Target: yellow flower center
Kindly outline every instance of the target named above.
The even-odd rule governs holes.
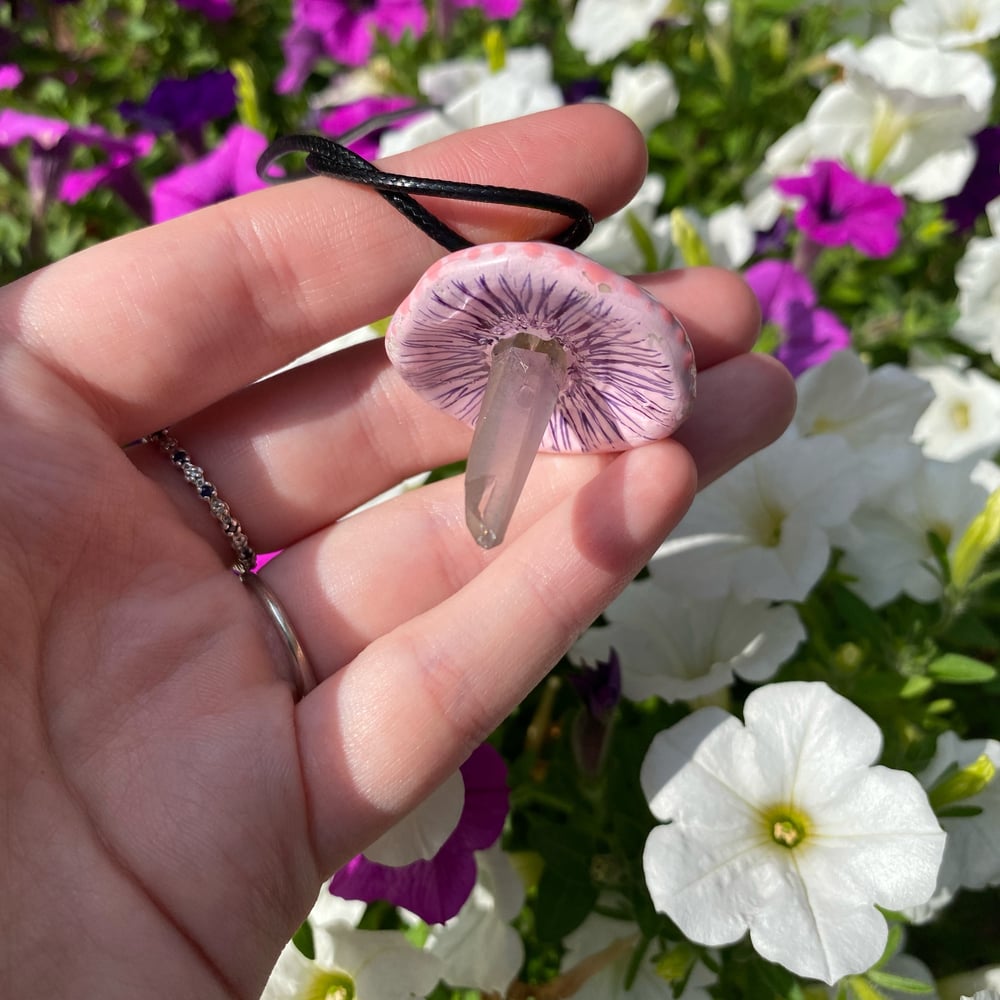
[[[866,174],[870,177],[875,176],[902,136],[911,125],[909,118],[901,114],[886,98],[879,96],[877,103]]]
[[[971,3],[964,4],[958,12],[954,24],[957,29],[971,33],[975,31],[979,28],[980,20],[980,11],[977,4]]]
[[[773,842],[781,847],[791,849],[797,847],[808,835],[810,827],[809,819],[803,812],[787,805],[783,804],[766,810],[763,815],[764,824],[768,835]]]
[[[949,409],[949,418],[955,430],[964,431],[969,429],[971,423],[970,406],[964,402],[954,402]]]
[[[351,977],[342,972],[318,970],[316,975],[308,985],[301,995],[302,1000],[354,1000],[355,996],[354,984]]]

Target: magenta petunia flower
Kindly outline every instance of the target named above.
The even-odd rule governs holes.
[[[803,198],[803,203],[796,213],[796,223],[804,234],[818,244],[834,247],[850,245],[869,257],[884,257],[890,255],[900,242],[899,223],[905,212],[905,203],[889,186],[867,182],[857,177],[836,161],[820,160],[813,163],[809,174],[801,177],[779,178],[773,184],[784,195]]]
[[[73,203],[100,185],[114,190],[139,217],[149,220],[149,204],[142,185],[134,170],[135,161],[151,151],[153,136],[116,137],[97,125],[74,126],[63,120],[28,114],[12,109],[0,110],[0,148],[7,148],[28,140],[31,146],[27,174],[35,203],[42,207],[49,199],[57,198]],[[80,147],[86,147],[97,151],[105,159],[93,167],[73,171],[71,165],[74,151]]]
[[[218,146],[199,161],[184,165],[153,183],[151,196],[153,222],[160,222],[265,186],[256,174],[256,161],[267,146],[267,138],[252,129],[239,124],[231,127]]]
[[[506,781],[506,766],[500,754],[487,743],[476,749],[461,768],[465,789],[464,805],[456,828],[433,857],[400,867],[393,867],[370,861],[362,855],[356,857],[334,875],[330,883],[330,892],[342,898],[369,902],[383,900],[411,911],[428,923],[443,923],[457,914],[477,883],[475,852],[492,846],[501,834],[509,806],[509,797]]]
[[[414,98],[402,96],[369,96],[330,110],[321,119],[319,125],[321,131],[336,139],[383,114],[407,108],[415,104]],[[348,148],[369,160],[373,159],[378,155],[379,137],[384,128],[376,128],[370,133],[348,144]],[[398,118],[395,124],[403,124],[410,116]]]
[[[17,87],[23,79],[23,74],[19,67],[13,64],[2,64],[0,67],[0,90],[13,89]]]
[[[789,262],[775,260],[767,260],[754,265],[743,274],[759,300],[763,323],[772,323],[780,329],[782,338],[773,354],[796,376],[809,368],[824,362],[831,354],[850,346],[850,332],[831,311],[818,307],[816,293],[808,279]]]
[[[428,15],[423,0],[297,0],[293,9],[293,21],[283,41],[286,65],[276,85],[278,93],[288,93],[300,89],[316,61],[324,55],[344,65],[357,66],[366,62],[373,51],[376,34],[382,34],[397,43],[408,30],[418,37],[427,29]]]

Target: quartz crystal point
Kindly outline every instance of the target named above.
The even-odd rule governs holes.
[[[406,383],[431,404],[477,428],[467,468],[467,521],[476,541],[487,547],[500,542],[535,452],[615,452],[661,439],[674,432],[690,412],[695,390],[694,355],[682,325],[663,304],[637,284],[572,250],[543,243],[498,243],[472,247],[448,255],[431,266],[394,314],[386,335],[386,353]]]
[[[501,542],[559,396],[565,376],[565,354],[553,341],[539,341],[537,337],[521,336],[497,344],[466,468],[465,510],[468,527],[479,545],[489,549]]]

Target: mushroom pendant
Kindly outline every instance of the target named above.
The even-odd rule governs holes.
[[[689,414],[695,391],[695,368],[692,347],[680,322],[660,302],[635,283],[571,250],[544,242],[481,244],[449,254],[432,265],[394,314],[385,337],[388,356],[408,385],[427,401],[476,428],[466,468],[466,521],[477,544],[490,549],[502,540],[537,452],[616,452],[669,436]]]

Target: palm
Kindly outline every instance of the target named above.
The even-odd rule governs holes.
[[[435,251],[367,194],[312,182],[262,194],[104,247],[5,290],[4,316],[22,318],[9,333],[0,425],[7,467],[0,530],[5,658],[3,701],[12,881],[5,898],[20,900],[6,974],[42,993],[48,983],[73,981],[79,996],[255,996],[281,944],[305,914],[321,879],[412,806],[515,704],[644,561],[690,500],[693,455],[702,478],[713,476],[778,433],[790,404],[789,382],[763,360],[736,357],[754,335],[754,306],[739,284],[714,271],[650,280],[688,324],[703,370],[699,408],[680,438],[616,458],[546,458],[537,463],[507,544],[485,555],[464,536],[457,482],[440,483],[332,526],[343,514],[408,473],[462,457],[469,433],[415,400],[386,367],[379,344],[370,344],[232,395],[233,391],[331,335],[390,311]],[[469,163],[495,162],[497,175],[473,179],[558,190],[607,213],[641,177],[642,144],[605,108],[575,108],[444,143],[400,165],[416,173],[469,177]],[[322,684],[296,706],[276,667],[271,628],[254,599],[219,563],[228,551],[216,525],[157,449],[120,444],[170,422],[234,508],[257,547],[285,549],[265,572],[296,623]],[[490,145],[556,149],[558,130],[580,154],[514,166],[481,155]],[[363,226],[369,253],[342,252],[334,269],[321,216]],[[521,236],[522,216],[487,217],[478,233],[470,210],[463,228],[475,237]],[[620,131],[617,160],[605,160],[585,136]],[[388,245],[401,266],[376,273]],[[531,130],[544,129],[547,143],[531,143]]]

